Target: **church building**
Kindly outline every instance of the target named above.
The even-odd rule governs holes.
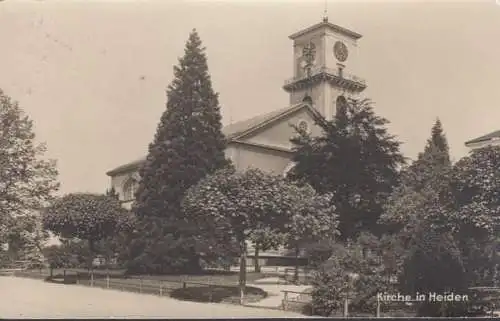
[[[348,97],[357,97],[366,87],[365,81],[354,75],[357,66],[356,62],[358,58],[357,42],[362,36],[355,32],[329,22],[326,17],[320,22],[289,36],[293,43],[293,77],[285,81],[283,88],[290,96],[290,105],[280,109],[269,106],[270,112],[224,126],[223,131],[228,141],[226,156],[231,159],[237,170],[244,170],[250,167],[284,175],[293,167],[292,158],[292,145],[289,139],[296,133],[291,125],[295,125],[315,135],[321,134],[320,128],[314,124],[314,115],[319,113],[328,120],[332,119],[338,108],[345,104]],[[139,180],[138,169],[145,160],[145,158],[122,165],[107,172],[111,179],[111,186],[117,191],[120,199],[128,209],[131,205]]]
[[[358,57],[357,42],[362,36],[355,32],[329,22],[327,18],[320,22],[288,36],[293,42],[293,77],[285,81],[283,88],[289,95],[289,106],[279,109],[269,106],[270,112],[227,125],[222,129],[228,141],[225,155],[231,159],[237,170],[244,170],[250,167],[277,174],[285,175],[293,167],[292,156],[292,144],[289,139],[296,134],[294,125],[315,135],[321,135],[321,130],[314,122],[315,115],[321,115],[328,120],[332,119],[337,110],[343,106],[349,97],[356,98],[366,87],[365,81],[355,75]],[[120,199],[126,208],[130,208],[140,179],[138,171],[146,157],[123,165],[106,172],[111,179],[111,185],[118,194]],[[288,254],[284,249],[262,252],[259,260],[261,265],[284,265],[283,260],[288,260]],[[248,243],[248,254],[253,254],[253,246]]]
[[[490,133],[465,142],[465,146],[470,148],[472,150],[479,149],[488,146],[500,146],[500,130],[498,130]]]

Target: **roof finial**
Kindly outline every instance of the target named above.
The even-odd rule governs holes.
[[[324,9],[323,22],[328,22],[328,13],[327,0],[325,0],[324,3]]]

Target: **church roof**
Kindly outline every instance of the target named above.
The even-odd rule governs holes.
[[[299,109],[305,105],[302,103],[298,103],[300,104],[293,105],[264,114],[256,116],[252,118],[244,120],[228,125],[223,128],[223,132],[228,140],[232,140],[252,132],[258,128],[282,117],[285,115],[295,111]]]
[[[298,104],[283,108],[264,114],[230,124],[223,127],[222,131],[228,140],[230,142],[250,133],[259,128],[281,118],[282,117],[307,105],[300,103]],[[131,170],[137,169],[146,159],[145,157],[119,166],[105,173],[109,176],[113,176],[117,174]]]
[[[488,141],[495,139],[500,138],[500,130],[498,130],[493,132],[479,137],[468,141],[464,144],[466,145],[483,142]]]

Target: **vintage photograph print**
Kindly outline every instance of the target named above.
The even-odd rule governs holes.
[[[0,318],[163,318],[330,318],[500,317],[500,1],[327,0],[0,0]]]

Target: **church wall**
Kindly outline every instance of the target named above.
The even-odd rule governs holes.
[[[294,145],[290,142],[290,138],[296,134],[295,129],[290,125],[298,125],[299,122],[303,120],[307,122],[309,130],[311,130],[314,135],[319,135],[321,132],[319,127],[315,126],[313,118],[306,109],[303,109],[276,123],[271,124],[267,128],[265,127],[255,134],[247,138],[243,138],[240,140],[251,142],[256,144],[260,144],[284,148],[291,149]]]
[[[122,205],[125,209],[131,210],[133,202],[134,201],[126,201],[128,202],[123,202]]]
[[[127,172],[121,173],[115,176],[111,177],[111,185],[119,195],[119,200],[123,200],[124,193],[123,189],[124,185],[131,176],[134,173],[138,171],[136,170],[135,170]]]
[[[243,171],[249,168],[257,168],[267,172],[271,172],[277,174],[282,174],[286,167],[291,161],[291,156],[282,152],[240,144],[233,144],[233,162],[237,171]]]
[[[322,84],[319,84],[309,89],[305,89],[297,90],[291,93],[290,94],[290,105],[294,105],[302,102],[305,96],[307,95],[311,96],[314,106],[312,106],[322,114],[326,113],[325,112],[322,107],[324,102],[324,92],[323,88],[324,88]]]
[[[304,47],[312,41],[316,47],[316,65],[324,65],[325,58],[324,49],[323,51],[324,45],[322,39],[323,30],[320,29],[312,33],[307,34],[298,38],[294,40],[294,56],[297,58],[302,57],[302,52]],[[294,63],[294,75],[295,77],[303,75],[303,71],[299,63],[300,60],[296,60]]]
[[[356,40],[342,35],[343,34],[337,34],[330,31],[326,33],[325,39],[326,59],[326,64],[329,68],[336,69],[339,63],[345,66],[344,71],[347,73],[356,75],[359,71],[357,67],[358,65],[358,48]],[[334,46],[337,41],[341,41],[347,46],[348,50],[348,57],[346,61],[342,62],[337,61],[334,52]]]

